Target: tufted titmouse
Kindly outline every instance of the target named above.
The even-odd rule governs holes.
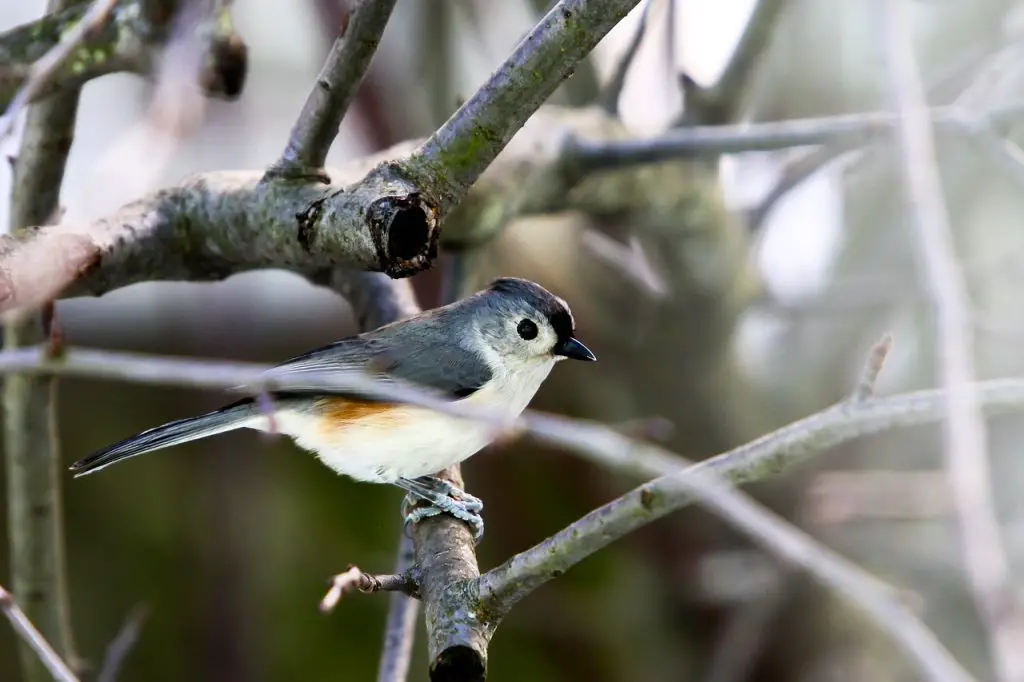
[[[481,501],[432,474],[467,459],[494,440],[494,430],[486,425],[414,405],[389,403],[303,385],[302,376],[348,369],[372,370],[439,391],[454,401],[481,404],[516,417],[525,409],[558,359],[595,360],[595,355],[574,337],[574,320],[566,302],[532,281],[515,278],[498,278],[485,289],[462,300],[339,341],[284,362],[272,371],[276,381],[288,388],[273,393],[273,426],[337,472],[361,481],[394,484],[411,496],[428,501],[432,506],[416,509],[405,517],[408,524],[444,511],[469,523],[482,537]],[[172,422],[143,432],[79,460],[70,467],[78,478],[129,457],[240,428],[271,431],[270,417],[255,398],[248,397],[213,412]]]

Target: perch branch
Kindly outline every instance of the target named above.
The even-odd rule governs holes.
[[[421,573],[420,589],[423,597],[431,680],[482,680],[486,677],[489,634],[477,627],[465,627],[466,619],[471,617],[471,591],[479,574],[473,534],[467,524],[447,514],[442,514],[419,521],[412,529],[416,563]],[[455,301],[463,295],[466,279],[466,254],[455,253],[446,269],[440,299],[441,304]],[[460,466],[456,465],[434,474],[461,489],[465,489]]]
[[[0,608],[11,624],[15,632],[38,657],[56,682],[78,682],[78,678],[57,654],[46,640],[32,624],[23,611],[19,608],[12,595],[0,585]]]
[[[378,682],[405,682],[408,676],[419,608],[419,570],[415,562],[415,551],[411,537],[407,536],[403,527],[399,540],[394,575],[409,577],[407,587],[391,594],[378,672]],[[417,313],[419,309],[413,290],[408,280],[392,280],[383,275],[334,269],[318,276],[314,280],[339,292],[349,303],[362,330],[370,330]]]
[[[267,172],[273,175],[286,177],[311,178],[329,183],[329,175],[322,169],[329,150],[337,135],[344,116],[360,85],[374,55],[397,0],[361,0],[339,27],[339,33],[293,128],[282,156]]]
[[[884,31],[890,93],[899,116],[897,135],[907,196],[911,206],[921,272],[935,305],[938,371],[948,396],[949,410],[944,423],[946,471],[960,533],[966,572],[980,618],[989,636],[990,655],[1001,682],[1024,682],[1024,619],[1013,582],[993,500],[987,436],[975,386],[973,320],[965,279],[956,255],[927,106],[913,48],[908,3],[901,0],[884,0]]]

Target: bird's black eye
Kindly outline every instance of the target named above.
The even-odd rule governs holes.
[[[532,321],[528,319],[523,319],[518,324],[517,331],[521,338],[525,340],[531,340],[537,337],[538,333],[537,325]]]

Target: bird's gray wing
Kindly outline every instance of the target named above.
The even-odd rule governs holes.
[[[420,339],[409,349],[399,352],[389,340],[363,336],[355,336],[303,354],[278,365],[271,372],[276,393],[307,392],[344,394],[348,392],[327,390],[307,380],[314,375],[343,377],[346,371],[382,373],[387,377],[392,377],[440,392],[448,398],[461,398],[472,394],[491,378],[492,372],[484,360],[477,354],[463,348],[448,338],[432,341]]]

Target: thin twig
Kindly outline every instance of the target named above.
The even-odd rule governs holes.
[[[944,424],[946,467],[961,536],[966,571],[979,615],[989,637],[990,654],[999,679],[1005,682],[1024,681],[1024,618],[1012,581],[992,495],[987,435],[974,383],[973,318],[963,273],[957,258],[934,145],[934,136],[913,48],[909,3],[904,0],[884,0],[885,48],[891,95],[899,116],[897,135],[907,196],[912,208],[920,264],[927,288],[931,292],[937,320],[937,369],[949,397],[949,412]]]
[[[268,170],[268,174],[320,178],[325,177],[324,163],[344,117],[372,60],[397,0],[360,0],[339,28],[339,33],[291,132],[288,142],[278,162]]]
[[[892,112],[869,112],[862,113],[751,124],[723,125],[676,129],[656,137],[606,140],[575,140],[569,152],[572,160],[588,171],[622,167],[640,163],[652,163],[691,156],[714,155],[776,150],[829,143],[863,145],[878,135],[896,133],[900,118]],[[937,107],[926,111],[934,125],[961,132],[971,128],[973,118],[996,125],[1020,118],[1024,111],[1024,104],[1016,104],[995,109],[975,118],[954,106]]]
[[[57,682],[78,682],[78,679],[29,620],[13,599],[12,595],[0,585],[0,609],[9,620],[16,634],[36,653],[43,664]]]
[[[763,592],[737,608],[715,646],[704,682],[741,682],[749,677],[750,672],[771,633],[770,624],[779,613],[788,596],[788,590],[794,582],[791,571],[783,569]]]
[[[142,627],[148,615],[148,610],[145,606],[140,604],[133,609],[126,619],[120,631],[107,647],[101,668],[94,682],[116,682],[128,655],[134,647],[140,636]]]
[[[637,4],[640,0],[562,0],[549,11],[480,89],[455,112],[412,156],[409,163],[412,173],[430,178],[439,191],[438,201],[442,214],[446,213],[459,201],[515,134],[600,40]]]
[[[484,611],[497,621],[529,592],[598,549],[668,513],[696,500],[778,557],[809,572],[811,576],[844,597],[861,610],[899,646],[927,679],[937,682],[964,682],[972,679],[920,620],[875,578],[739,492],[715,471],[723,457],[736,456],[737,451],[696,466],[657,447],[632,442],[608,429],[552,416],[531,415],[528,420],[530,434],[542,441],[591,457],[601,457],[607,464],[662,476],[590,513],[542,543],[480,577],[479,592]],[[763,462],[757,478],[766,474],[764,465],[779,442],[761,440],[747,447],[753,448],[761,442],[770,451],[757,453]],[[726,478],[742,478],[742,468],[726,472]]]
[[[32,65],[29,75],[16,96],[12,100],[0,122],[0,143],[6,138],[22,109],[47,87],[60,68],[88,36],[90,32],[97,30],[107,21],[112,10],[119,0],[95,0],[78,24],[64,36],[62,40]]]
[[[332,579],[330,588],[320,603],[320,611],[326,613],[332,611],[345,594],[357,591],[370,594],[381,591],[392,592],[400,592],[411,595],[417,595],[417,586],[410,573],[400,574],[369,574],[365,573],[355,566],[350,566],[345,572],[335,575]]]
[[[893,338],[890,333],[886,333],[872,348],[864,365],[855,389],[850,398],[851,402],[859,403],[873,396],[877,379],[893,346]]]
[[[751,83],[758,74],[758,66],[775,33],[775,29],[788,4],[787,0],[755,0],[755,5],[727,65],[716,82],[708,88],[701,88],[690,77],[681,79],[686,97],[685,108],[679,123],[685,125],[733,122],[740,116],[743,99],[751,92]]]
[[[648,21],[652,6],[660,0],[645,0],[646,2],[634,33],[624,52],[618,61],[611,76],[603,88],[598,100],[599,105],[611,115],[617,117],[621,114],[619,102],[629,70],[635,60],[646,33]],[[675,0],[666,0],[671,4]]]
[[[412,651],[415,638],[415,628],[419,611],[419,600],[400,592],[391,594],[378,672],[377,682],[405,682],[410,668]],[[415,551],[411,537],[405,534],[403,529],[398,548],[395,569],[395,574],[406,574],[414,569],[415,559]]]

